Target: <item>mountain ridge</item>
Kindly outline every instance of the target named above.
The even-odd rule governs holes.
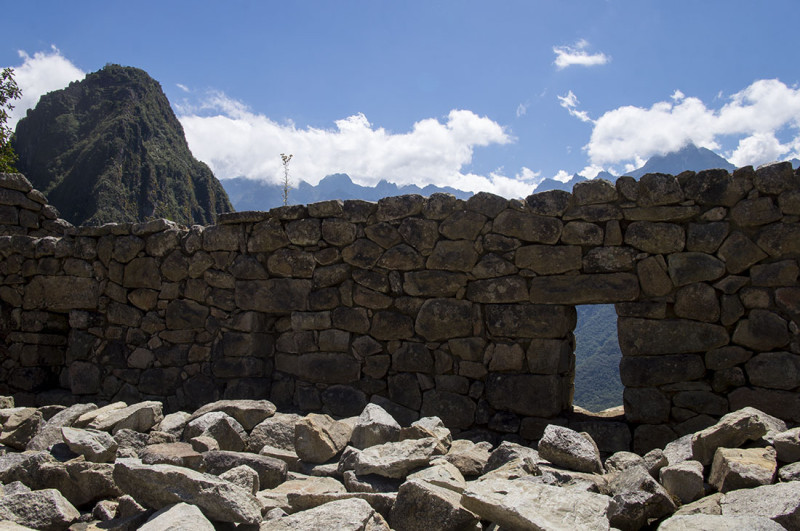
[[[208,166],[193,157],[186,141],[184,132],[158,82],[141,69],[107,64],[102,70],[88,74],[83,80],[70,83],[66,88],[45,94],[17,125],[13,146],[19,157],[18,167],[61,213],[62,217],[77,225],[96,225],[111,222],[139,222],[162,217],[187,225],[214,223],[217,213],[234,210],[225,191]]]

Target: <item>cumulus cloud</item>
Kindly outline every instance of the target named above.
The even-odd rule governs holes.
[[[581,39],[571,46],[553,46],[553,52],[557,55],[554,63],[557,69],[561,70],[573,65],[586,66],[602,65],[610,62],[610,57],[601,52],[590,54],[587,50],[589,44],[585,39]]]
[[[324,176],[338,172],[347,173],[356,183],[373,186],[383,179],[402,185],[409,184],[448,186],[471,191],[488,191],[512,197],[526,196],[531,190],[530,180],[536,177],[535,172],[525,168],[513,178],[494,173],[484,176],[467,171],[472,161],[475,148],[513,142],[513,138],[501,125],[487,117],[482,117],[468,110],[452,110],[444,119],[428,118],[414,123],[409,132],[395,133],[371,124],[365,115],[360,113],[335,121],[334,128],[298,127],[292,122],[280,123],[250,110],[247,106],[221,93],[213,93],[198,104],[176,106],[190,146],[195,156],[209,164],[217,177],[223,179],[241,176],[278,183],[282,177],[279,153],[293,153],[291,177],[316,185]]]
[[[724,154],[736,166],[752,164],[757,165],[774,160],[796,156],[800,146],[800,88],[787,86],[777,79],[755,81],[749,86],[727,98],[727,102],[718,109],[710,108],[698,98],[686,96],[677,89],[667,101],[656,102],[649,108],[625,106],[606,112],[596,120],[590,140],[585,147],[592,165],[622,164],[627,168],[658,154],[663,154],[680,149],[689,143],[719,151],[724,141],[738,142],[738,147]],[[564,102],[571,102],[569,93],[561,105],[572,111]],[[781,143],[778,137],[790,138],[789,142]]]
[[[586,111],[581,111],[577,109],[579,101],[574,93],[570,90],[566,96],[557,96],[561,106],[567,110],[569,114],[584,122],[593,122]]]
[[[32,56],[21,49],[18,53],[22,61],[21,65],[13,66],[15,79],[22,92],[22,97],[14,102],[15,107],[9,114],[9,127],[14,128],[19,119],[25,116],[27,110],[35,107],[39,99],[43,94],[66,87],[70,82],[82,79],[85,73],[64,57],[56,47],[52,46],[49,52],[37,52]]]

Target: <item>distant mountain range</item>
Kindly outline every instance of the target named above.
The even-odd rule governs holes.
[[[358,185],[346,174],[333,174],[325,177],[316,185],[311,185],[302,180],[289,190],[289,204],[308,204],[331,199],[358,199],[372,201],[377,201],[381,198],[409,194],[416,194],[427,196],[438,192],[449,193],[461,199],[467,199],[474,194],[449,187],[439,187],[428,185],[422,188],[415,185],[407,185],[401,186],[382,180],[374,187]],[[283,189],[282,185],[239,177],[221,181],[237,211],[258,210],[266,210],[283,205]]]
[[[468,199],[473,193],[449,187],[438,187],[431,185],[421,188],[414,185],[399,186],[383,180],[373,187],[355,184],[348,175],[339,173],[325,177],[315,186],[301,181],[289,191],[290,204],[307,204],[330,199],[358,199],[376,201],[384,197],[408,194],[419,194],[425,196],[438,192],[450,193],[459,198]],[[637,179],[648,173],[666,173],[675,175],[686,170],[699,170],[722,168],[731,171],[736,167],[722,157],[710,150],[690,144],[679,150],[665,155],[657,155],[648,160],[642,167],[626,174]],[[240,211],[251,210],[264,210],[283,205],[282,185],[268,183],[243,177],[238,177],[221,181],[235,208]],[[533,189],[531,193],[553,190],[571,191],[576,183],[587,180],[583,175],[575,174],[569,181],[563,182],[547,177]],[[594,178],[602,178],[614,182],[618,177],[606,171],[602,171]]]

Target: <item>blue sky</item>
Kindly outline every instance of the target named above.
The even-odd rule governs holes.
[[[222,179],[241,175],[277,181],[280,175],[280,153],[293,153],[292,176],[314,184],[328,173],[344,172],[366,186],[385,179],[402,184],[430,184],[523,197],[544,177],[566,178],[577,171],[591,177],[603,168],[618,174],[690,141],[715,150],[739,166],[795,157],[800,153],[800,76],[794,21],[800,20],[800,2],[720,0],[693,1],[541,0],[481,2],[471,1],[251,1],[71,2],[38,0],[4,5],[5,28],[0,36],[0,66],[15,66],[25,97],[16,112],[18,117],[43,94],[112,62],[142,68],[160,82],[184,126],[192,151]]]

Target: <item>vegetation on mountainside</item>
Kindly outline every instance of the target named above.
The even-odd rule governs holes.
[[[623,387],[619,376],[619,364],[621,357],[616,327],[617,315],[613,305],[586,305],[577,307],[578,315],[578,322],[574,333],[576,337],[576,367],[574,404],[592,411],[599,411],[622,404]]]
[[[7,124],[9,111],[13,110],[12,101],[21,97],[21,92],[13,76],[13,69],[9,68],[5,68],[0,73],[0,172],[4,172],[8,173],[16,171],[14,167],[17,157],[11,145],[12,130]]]
[[[18,168],[59,210],[64,218],[75,224],[96,225],[111,222],[139,222],[157,218],[166,218],[186,225],[214,223],[216,213],[234,210],[224,190],[207,165],[193,158],[185,139],[184,132],[159,84],[141,69],[107,64],[103,69],[88,75],[83,81],[71,83],[67,88],[44,95],[34,109],[18,123],[13,144],[19,156]]]

